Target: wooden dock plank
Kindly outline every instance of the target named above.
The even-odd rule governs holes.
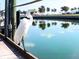
[[[17,45],[13,42],[12,41],[12,40],[8,38],[4,38],[4,37],[1,33],[0,36],[0,59],[39,59],[27,51],[25,52],[21,47]]]
[[[8,47],[3,41],[3,40],[0,39],[0,59],[18,59],[18,58]]]
[[[14,52],[13,53],[12,48],[8,48],[10,47],[6,45],[4,41],[0,38],[0,59],[27,59],[25,58],[24,58],[18,54],[17,53],[16,51]]]

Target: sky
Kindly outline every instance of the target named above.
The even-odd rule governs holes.
[[[67,6],[71,8],[72,7],[79,7],[79,0],[42,0],[42,1],[29,5],[21,7],[18,7],[17,10],[20,10],[18,9],[22,10],[35,9],[36,9],[42,5],[47,6],[45,7],[55,8],[59,10],[60,10],[60,7],[65,6]],[[16,4],[18,4],[16,5],[26,3],[32,1],[34,0],[16,0]],[[5,0],[1,0],[0,3],[0,10],[4,9],[5,4]]]

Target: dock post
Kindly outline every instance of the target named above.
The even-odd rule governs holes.
[[[16,27],[16,11],[14,5],[16,5],[16,0],[5,0],[5,18],[4,25],[5,29],[4,27],[5,37],[11,36],[12,40],[13,40],[14,35]],[[12,32],[11,33],[8,31],[11,31],[10,26],[11,23],[12,25]]]
[[[8,37],[8,24],[9,16],[8,18],[9,12],[9,5],[8,7],[9,0],[5,0],[5,16],[4,27],[5,27],[4,30],[5,38]]]
[[[16,7],[13,6],[16,5],[16,0],[11,0],[12,2],[12,16],[11,14],[12,18],[11,22],[12,24],[12,40],[14,40],[14,35],[16,27]]]
[[[12,8],[11,4],[11,0],[9,0],[8,7],[9,5],[8,16],[8,27],[9,25],[8,30],[8,37],[11,38],[12,38],[12,33],[11,35],[12,27],[11,22],[12,16],[11,18],[12,11],[11,7]]]

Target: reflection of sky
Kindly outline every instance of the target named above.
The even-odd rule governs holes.
[[[61,23],[63,22],[57,22],[57,25],[52,25],[44,30],[42,30],[37,26],[32,26],[29,31],[27,36],[25,38],[25,43],[29,43],[30,42],[34,44],[34,47],[29,47],[28,50],[29,51],[33,53],[35,55],[41,59],[51,59],[49,58],[54,59],[72,59],[79,58],[78,54],[79,55],[78,51],[79,53],[79,25],[71,25],[71,23],[69,23],[69,27],[65,29],[61,27]],[[75,55],[77,56],[72,56]]]

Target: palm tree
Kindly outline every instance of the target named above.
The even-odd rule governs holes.
[[[67,12],[69,9],[69,7],[67,6],[63,6],[62,8],[61,6],[61,11],[63,11]]]
[[[38,8],[38,10],[40,13],[44,13],[45,12],[45,8],[46,7],[42,6]]]
[[[54,8],[53,11],[56,12],[58,10]]]
[[[47,12],[51,11],[50,10],[49,6],[48,8],[47,6]]]
[[[41,6],[42,12],[45,12],[45,7],[43,6]]]
[[[71,11],[75,10],[73,9],[75,8],[71,8]]]
[[[52,11],[50,12],[56,12],[58,10],[55,8],[50,10]]]
[[[75,10],[78,8],[74,7],[74,11]]]
[[[52,10],[51,8],[51,12],[54,12],[53,8]]]

